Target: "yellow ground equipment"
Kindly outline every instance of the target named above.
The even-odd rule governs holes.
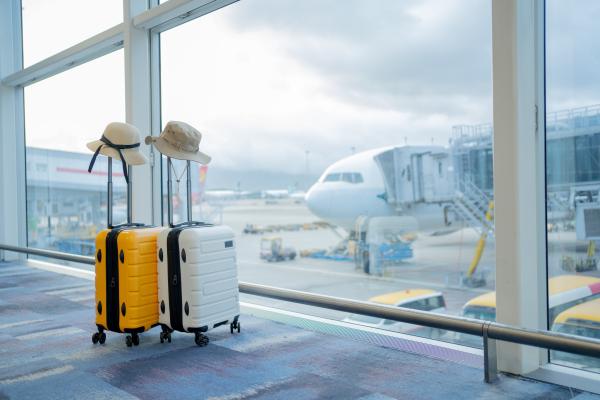
[[[478,266],[484,251],[488,235],[488,231],[484,230],[481,235],[478,241],[474,255],[463,283],[469,286],[484,286],[486,281],[475,279],[473,276]],[[485,216],[486,221],[492,223],[494,216],[494,202],[490,200]]]

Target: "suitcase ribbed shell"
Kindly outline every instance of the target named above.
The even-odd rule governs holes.
[[[191,226],[183,228],[165,228],[158,236],[157,254],[158,264],[159,323],[175,329],[172,323],[173,291],[180,291],[173,279],[173,274],[169,275],[168,238],[173,229],[181,229],[177,240],[179,265],[181,301],[176,300],[182,309],[175,309],[180,313],[183,331],[205,331],[224,324],[233,322],[239,315],[239,297],[234,233],[228,226]]]
[[[107,239],[112,240],[110,235],[111,229],[102,230],[96,237],[96,275],[95,279],[96,291],[96,324],[101,326],[105,329],[120,332],[142,332],[149,329],[158,323],[157,299],[156,238],[162,228],[116,228],[120,230],[116,238],[116,252],[112,253],[113,262],[117,263],[118,272],[116,278],[107,283],[107,262],[111,255],[107,253]],[[111,284],[118,286],[118,296],[110,288]],[[114,323],[110,326],[110,321],[115,321],[118,316],[118,325]],[[116,303],[118,310],[114,307]]]

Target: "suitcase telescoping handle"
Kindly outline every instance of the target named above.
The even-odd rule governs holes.
[[[167,187],[168,197],[167,201],[168,217],[168,222],[169,226],[173,228],[173,227],[186,225],[206,225],[200,222],[196,222],[192,221],[192,205],[191,182],[191,163],[188,159],[186,162],[186,177],[187,199],[187,221],[183,223],[175,225],[173,221],[172,192],[172,182],[171,175],[172,165],[172,161],[170,157],[167,157]]]
[[[108,173],[107,186],[107,227],[113,229],[113,203],[112,205],[113,197],[113,190],[112,167],[112,157],[108,157],[108,168],[107,175]],[[132,171],[131,166],[128,166],[128,176],[129,180],[127,183],[127,223],[123,225],[132,225],[132,206],[131,208],[132,194],[131,189]],[[135,224],[140,226],[143,224]]]

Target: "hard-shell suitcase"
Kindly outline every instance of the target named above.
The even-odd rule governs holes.
[[[171,160],[167,157],[169,202],[168,206],[169,227],[162,230],[157,241],[159,311],[159,322],[162,326],[161,341],[171,341],[171,331],[191,332],[195,334],[195,341],[200,347],[208,344],[209,339],[203,333],[219,326],[229,324],[230,332],[240,331],[239,312],[239,296],[234,233],[228,226],[217,226],[191,221],[191,204],[190,161],[187,162],[188,191],[188,222],[176,225],[172,224],[171,191],[172,186],[170,176]]]
[[[126,334],[126,345],[130,346],[139,344],[139,334],[158,324],[157,302],[156,239],[161,228],[131,223],[130,198],[131,200],[130,183],[128,183],[128,223],[112,227],[112,159],[108,158],[108,200],[107,204],[108,228],[99,232],[96,238],[95,286],[96,290],[96,324],[99,331],[92,336],[93,343],[104,343],[106,339],[105,330]]]

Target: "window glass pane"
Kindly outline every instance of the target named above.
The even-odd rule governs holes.
[[[597,21],[600,17],[600,3],[592,0],[579,0],[568,2],[557,0],[547,0],[546,5],[546,111],[546,155],[548,268],[549,284],[549,327],[557,331],[597,339],[600,320],[600,306],[597,289],[600,285],[600,274],[597,267],[596,247],[600,238],[600,132],[600,46]],[[596,359],[559,352],[551,352],[551,362],[597,371],[600,365]]]
[[[333,174],[329,174],[326,176],[324,181],[326,182],[330,182],[339,181],[340,179],[340,174],[335,173]]]
[[[94,254],[94,239],[97,232],[106,225],[106,182],[107,158],[99,155],[91,175],[87,170],[93,154],[86,148],[86,143],[100,138],[106,125],[113,121],[124,121],[124,100],[123,51],[120,50],[25,88],[25,102],[27,197],[28,246],[86,255]],[[126,217],[125,184],[120,162],[114,161],[114,223],[122,222]]]
[[[22,0],[22,15],[24,66],[28,66],[80,42],[122,22],[123,18],[123,2],[119,0],[51,0]]]
[[[240,280],[388,304],[409,300],[423,289],[444,292],[448,314],[461,315],[465,302],[495,289],[495,250],[492,214],[486,219],[492,200],[491,1],[471,0],[386,1],[360,0],[345,2],[342,8],[338,1],[247,0],[236,3],[161,34],[161,98],[163,126],[169,120],[184,120],[203,132],[201,149],[214,158],[201,174],[196,164],[192,186],[194,218],[230,225],[236,233]],[[295,251],[298,257],[271,263],[259,257],[264,239],[273,235],[282,239],[279,252]],[[460,336],[404,324],[387,324],[390,329],[454,341],[467,341]],[[347,314],[286,304],[293,310],[304,310],[343,320]],[[478,266],[469,272],[469,265],[481,254]],[[476,246],[483,234],[485,246]],[[470,342],[481,347],[480,338]],[[353,184],[330,184],[342,180]],[[421,303],[420,308],[435,307]]]

